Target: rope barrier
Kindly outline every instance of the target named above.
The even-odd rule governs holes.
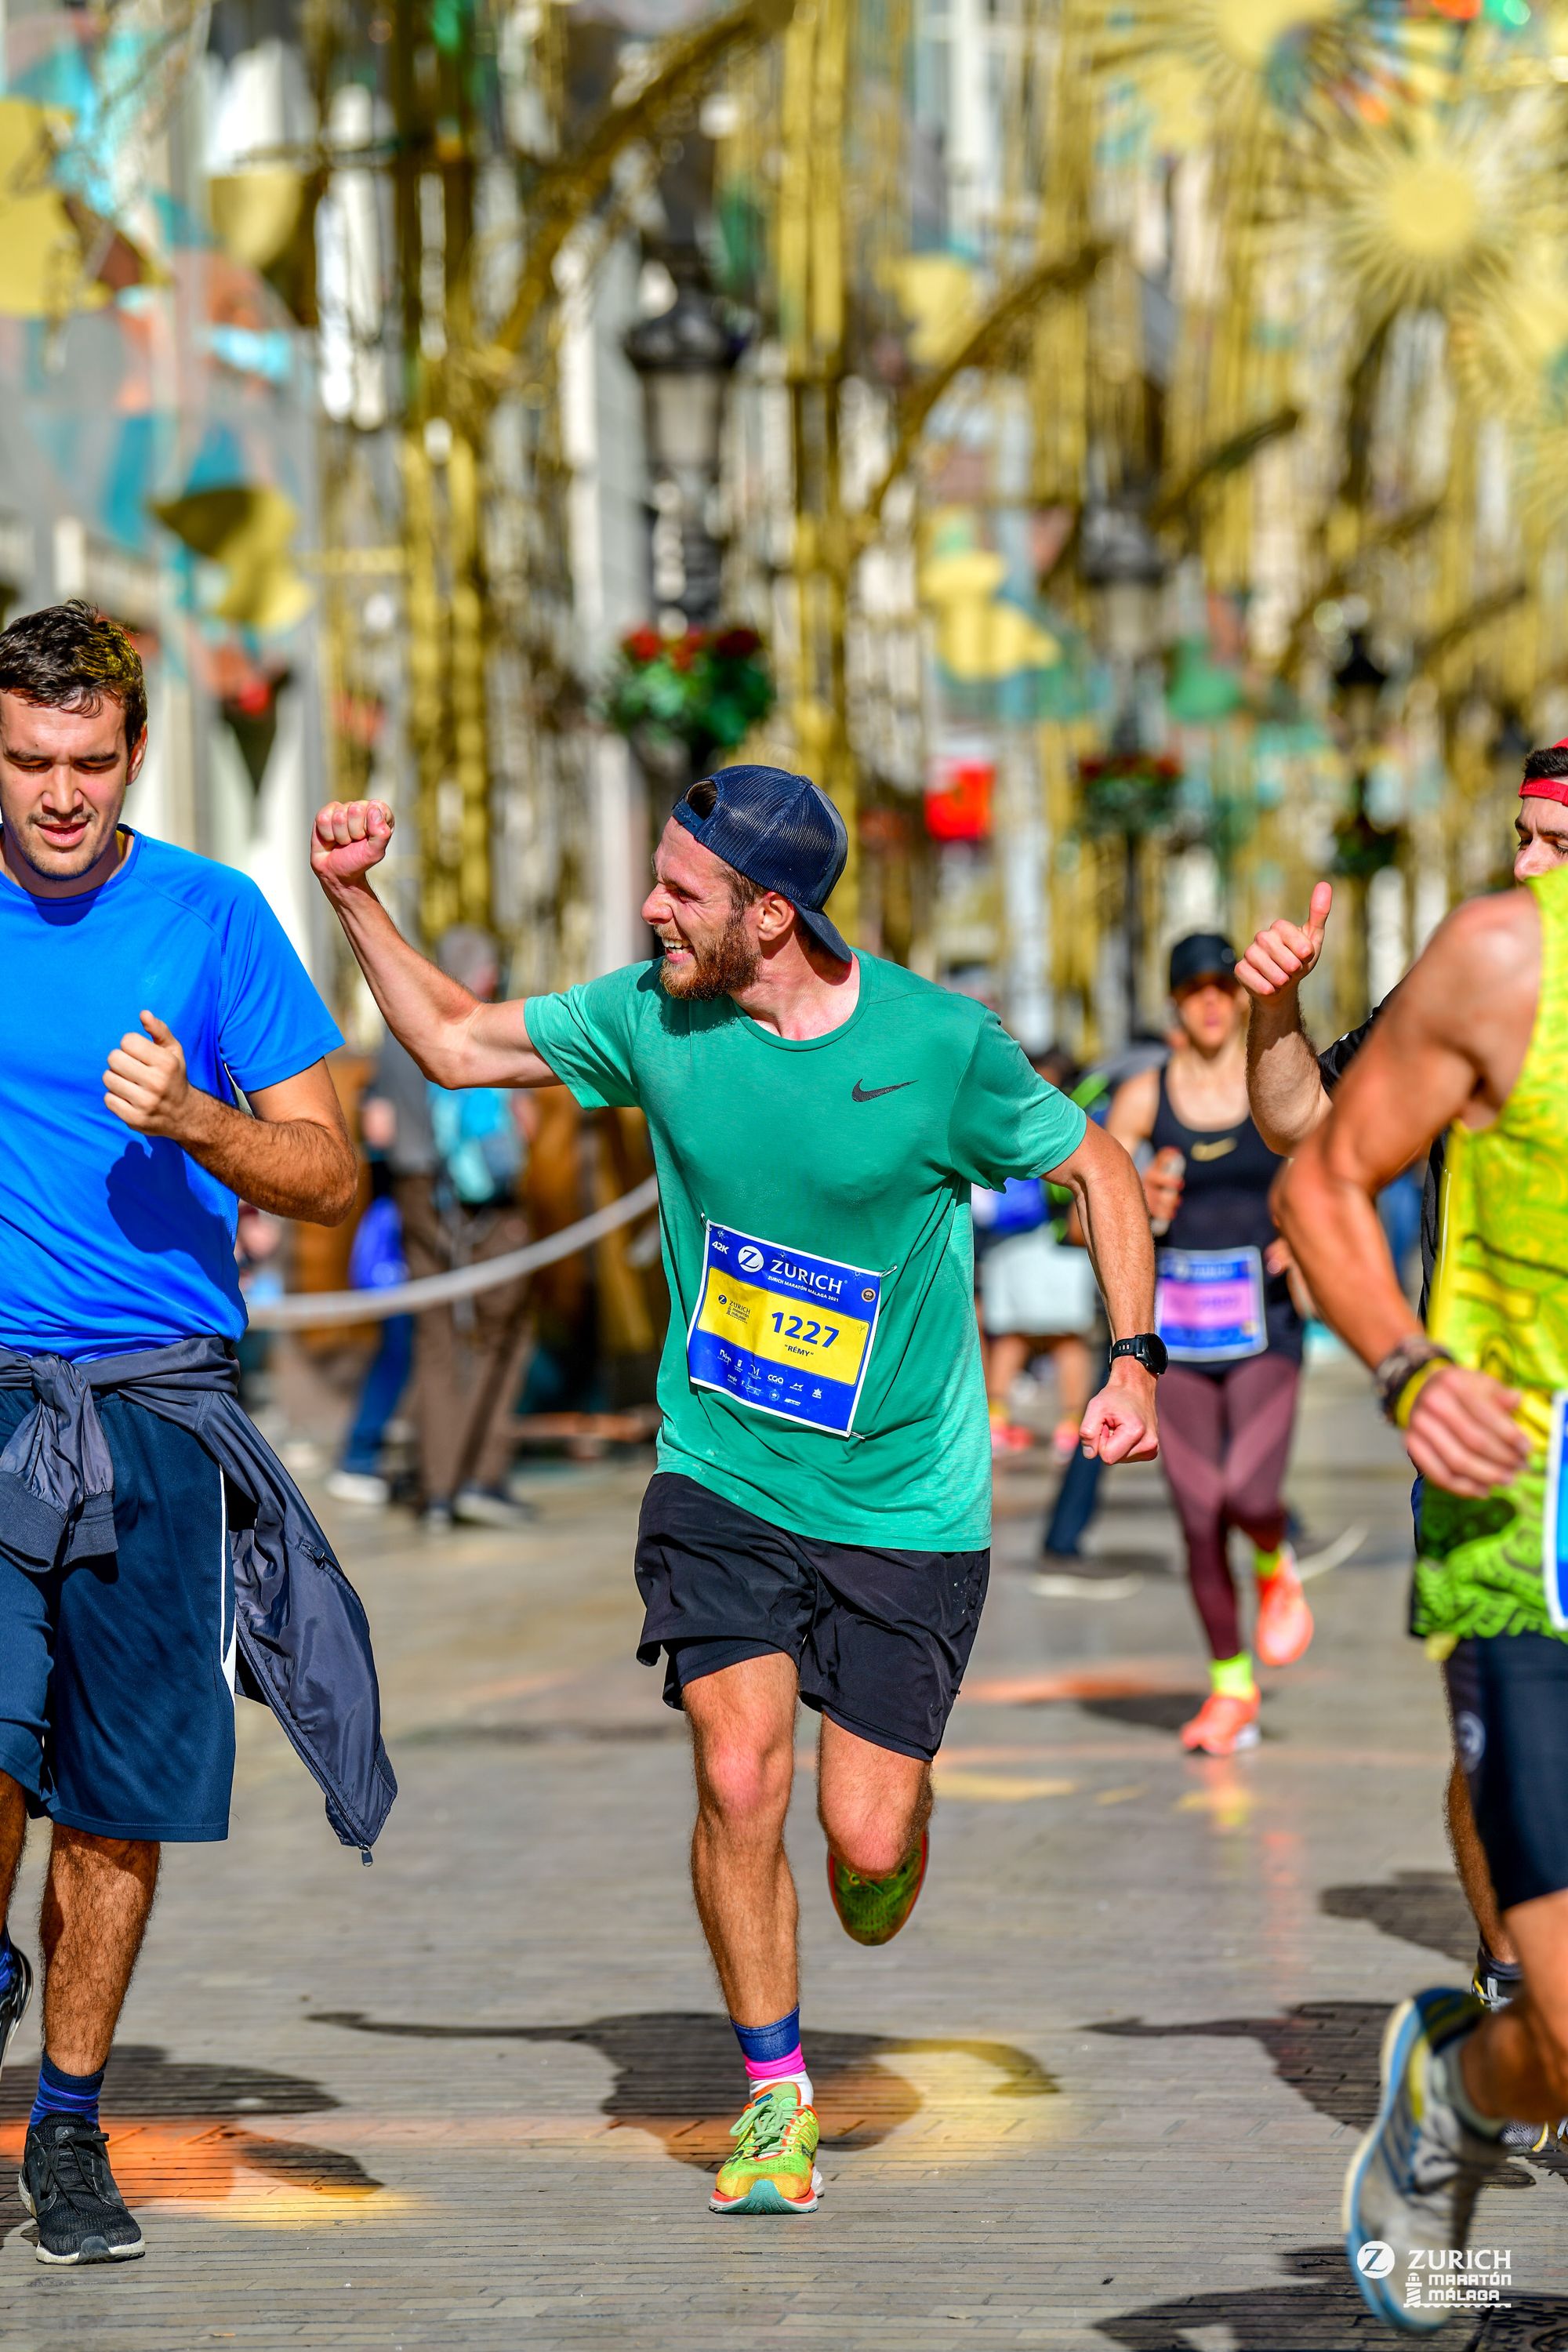
[[[470,1297],[574,1254],[651,1210],[658,1203],[658,1177],[650,1176],[630,1192],[561,1231],[503,1255],[471,1265],[385,1287],[312,1294],[291,1294],[271,1301],[258,1301],[249,1312],[250,1328],[261,1329],[299,1329],[380,1319]]]

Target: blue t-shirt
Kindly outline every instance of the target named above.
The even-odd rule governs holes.
[[[38,898],[0,874],[0,1000],[5,1025],[0,1058],[0,1339],[16,1349],[83,1360],[208,1334],[237,1338],[246,1327],[234,1256],[236,1196],[172,1141],[136,1134],[105,1106],[102,1076],[110,1052],[150,1009],[181,1042],[192,1084],[226,1100],[299,1075],[342,1039],[262,894],[243,874],[139,834],[116,875],[96,890],[64,898]]]

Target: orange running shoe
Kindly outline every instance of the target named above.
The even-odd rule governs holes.
[[[1261,1697],[1256,1687],[1247,1698],[1212,1691],[1198,1714],[1182,1728],[1181,1738],[1184,1748],[1221,1758],[1256,1746],[1259,1739],[1258,1718]]]
[[[1313,1637],[1314,1620],[1304,1596],[1293,1553],[1289,1546],[1280,1547],[1279,1569],[1270,1576],[1258,1578],[1258,1613],[1256,1633],[1256,1651],[1262,1663],[1274,1669],[1293,1664],[1304,1655]]]

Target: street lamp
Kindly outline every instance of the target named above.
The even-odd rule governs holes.
[[[1144,955],[1142,842],[1148,830],[1168,814],[1172,787],[1167,763],[1153,761],[1143,738],[1141,705],[1144,672],[1160,652],[1163,597],[1169,567],[1140,505],[1107,503],[1089,508],[1083,515],[1079,571],[1093,605],[1096,634],[1112,673],[1112,722],[1108,754],[1079,771],[1087,785],[1091,769],[1097,791],[1116,816],[1104,829],[1120,834],[1123,847],[1125,1003],[1129,1036],[1138,1030],[1140,989]]]
[[[1333,873],[1345,887],[1351,919],[1342,931],[1352,974],[1350,990],[1341,1009],[1350,1011],[1352,1020],[1361,1020],[1370,997],[1369,891],[1373,877],[1396,861],[1402,838],[1401,827],[1378,824],[1365,805],[1371,762],[1388,672],[1376,661],[1364,631],[1357,627],[1351,635],[1348,651],[1331,675],[1331,693],[1342,744],[1352,772],[1350,805],[1334,827]]]
[[[748,340],[708,286],[701,256],[689,247],[663,257],[676,291],[667,307],[641,320],[625,335],[623,346],[642,383],[652,485],[654,587],[661,627],[668,635],[710,625],[719,618],[721,583],[720,548],[710,524],[709,511],[719,475],[726,383]]]

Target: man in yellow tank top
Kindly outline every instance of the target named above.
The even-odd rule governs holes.
[[[1468,1993],[1440,1988],[1419,1994],[1394,2011],[1384,2041],[1383,2100],[1347,2174],[1344,2219],[1352,2271],[1370,2308],[1399,2327],[1430,2332],[1462,2306],[1470,2213],[1479,2187],[1501,2160],[1505,2118],[1551,2121],[1568,2112],[1568,1513],[1559,1536],[1556,1470],[1568,1377],[1568,869],[1459,908],[1441,928],[1396,993],[1279,1189],[1279,1220],[1326,1318],[1373,1370],[1382,1401],[1424,1478],[1414,1626],[1446,1660],[1458,1746],[1506,1928],[1523,1967],[1523,1990],[1510,2007],[1488,2013]],[[1446,1129],[1449,1157],[1436,1286],[1426,1334],[1400,1289],[1376,1214],[1375,1196],[1391,1177]]]
[[[1329,1111],[1332,1094],[1383,1016],[1386,998],[1363,1022],[1319,1053],[1305,1031],[1300,1000],[1300,986],[1320,961],[1332,896],[1331,885],[1317,884],[1304,925],[1278,918],[1259,931],[1237,965],[1237,975],[1253,998],[1247,1041],[1249,1098],[1252,1114],[1270,1148],[1287,1157],[1296,1153]],[[1516,1995],[1521,1979],[1517,1957],[1501,1926],[1488,1863],[1475,1826],[1466,1773],[1457,1751],[1445,1792],[1447,1834],[1462,1885],[1479,1928],[1473,1987],[1489,2006],[1501,2007]],[[1534,748],[1527,755],[1514,815],[1513,879],[1521,884],[1568,864],[1568,743]],[[1436,1276],[1445,1137],[1438,1136],[1429,1151],[1420,1210],[1421,1319],[1425,1322]],[[1553,2137],[1549,2130],[1515,2123],[1504,2137],[1512,2153],[1539,2153]]]

